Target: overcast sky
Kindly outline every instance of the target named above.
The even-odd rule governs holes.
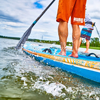
[[[42,12],[49,4],[52,0],[0,0],[0,35],[6,36],[21,37],[22,37],[23,34],[30,26]],[[59,40],[58,35],[58,23],[56,21],[56,17],[58,5],[58,0],[56,0],[46,12],[41,18],[35,25],[32,29],[32,30],[31,34],[29,38],[38,39],[56,40]],[[87,10],[93,22],[96,22],[96,26],[100,34],[100,0],[87,0]],[[68,41],[72,41],[72,30],[70,22],[70,19],[69,22],[69,32]],[[96,31],[96,29],[93,30],[92,38],[94,37],[98,37],[98,35]],[[83,26],[79,27],[82,28],[82,27]]]

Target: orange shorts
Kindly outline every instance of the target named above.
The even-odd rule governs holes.
[[[71,24],[84,25],[85,25],[85,21],[84,23],[85,19],[85,12],[86,4],[86,0],[59,0],[58,10],[57,15],[56,21],[58,22],[63,21],[68,22],[68,21],[71,15]]]

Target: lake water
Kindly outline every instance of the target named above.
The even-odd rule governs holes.
[[[18,40],[2,39],[0,37],[0,100],[100,100],[100,84],[86,79],[78,76],[74,74],[72,74],[68,72],[62,71],[61,69],[49,66],[37,61],[36,60],[29,57],[25,54],[23,53],[21,49],[17,51],[14,48],[18,42]],[[99,54],[99,51],[97,50],[91,50],[91,52],[95,52]],[[42,45],[49,46],[52,44],[43,44],[42,42]],[[83,49],[79,49],[82,51],[82,50],[85,51]],[[39,44],[41,43],[36,43]]]

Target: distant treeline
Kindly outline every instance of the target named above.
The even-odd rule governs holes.
[[[26,41],[30,41],[44,43],[48,43],[53,44],[54,43],[60,45],[60,42],[58,41],[45,40],[33,39],[29,39]],[[100,47],[100,43],[99,38],[91,38],[90,42],[90,46],[93,47]],[[19,37],[15,37],[1,36],[0,34],[0,38],[4,38],[11,39],[20,40],[20,38]],[[82,46],[86,46],[86,42],[84,38],[82,41],[81,47]],[[68,45],[72,46],[72,42],[67,42],[67,46]]]
[[[18,37],[14,37],[2,36],[0,34],[0,38],[12,39],[16,40],[20,40],[20,38]],[[34,41],[36,39],[29,39],[26,41]]]
[[[30,41],[43,43],[48,43],[53,44],[54,43],[59,45],[61,43],[58,41],[45,40],[33,39],[29,39],[26,41]],[[2,36],[0,34],[0,38],[12,39],[19,40],[21,39],[18,37],[14,37]],[[67,45],[72,45],[72,42],[67,42]]]
[[[11,39],[20,40],[20,38],[18,37],[14,37],[2,36],[0,34],[0,38],[4,38]]]
[[[90,43],[90,47],[100,47],[100,43],[99,38],[95,37],[96,38],[91,38]],[[86,46],[86,42],[84,38],[82,41],[81,47],[82,46]]]

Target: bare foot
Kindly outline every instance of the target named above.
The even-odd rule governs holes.
[[[66,53],[64,52],[60,52],[57,54],[61,55],[66,56]]]
[[[87,51],[85,51],[85,53],[90,53]]]
[[[69,57],[71,57],[78,58],[78,54],[73,54],[69,55]]]

